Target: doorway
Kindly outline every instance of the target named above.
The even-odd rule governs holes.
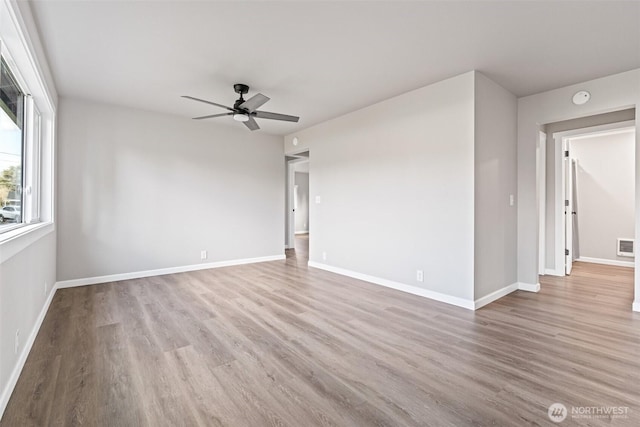
[[[635,121],[626,121],[553,133],[556,151],[556,163],[555,184],[556,192],[555,215],[556,226],[555,245],[555,275],[570,275],[575,261],[626,267],[634,267],[633,249],[625,253],[620,251],[620,241],[634,248],[635,225]]]
[[[286,156],[286,166],[287,170],[286,189],[285,242],[285,246],[287,258],[294,258],[298,261],[308,261],[309,234],[310,227],[309,208],[309,190],[310,160],[308,151]]]

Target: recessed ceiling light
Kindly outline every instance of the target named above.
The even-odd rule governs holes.
[[[294,137],[292,141],[292,144],[295,146],[297,146],[299,141],[297,137]]]
[[[590,100],[591,94],[587,91],[579,91],[573,95],[572,102],[576,105],[582,105],[586,103]]]

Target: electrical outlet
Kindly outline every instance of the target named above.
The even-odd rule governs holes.
[[[15,338],[15,342],[14,353],[18,355],[18,351],[20,343],[20,333],[19,329],[17,330],[16,331]]]
[[[202,250],[201,253],[201,260],[206,260],[207,258],[207,252],[206,250]]]
[[[416,273],[416,280],[419,282],[423,282],[424,280],[424,274],[422,270],[417,270]]]
[[[326,261],[327,259],[327,254],[326,252],[322,252],[322,257],[323,261]]]
[[[515,198],[513,194],[510,194],[509,197],[509,204],[510,206],[514,206],[515,202]]]
[[[315,196],[315,202],[316,204],[320,204],[321,202],[321,196]]]
[[[44,294],[47,295],[48,285],[47,281],[45,279],[44,284]]]

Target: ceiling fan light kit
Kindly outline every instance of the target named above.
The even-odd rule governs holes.
[[[249,92],[249,86],[244,84],[238,83],[234,85],[234,91],[240,95],[239,99],[235,101],[234,106],[230,107],[225,105],[185,95],[183,98],[194,100],[216,106],[227,110],[230,112],[197,117],[193,118],[198,120],[226,116],[233,116],[234,120],[242,122],[252,131],[256,130],[260,128],[254,118],[294,122],[298,122],[299,117],[282,114],[256,110],[271,99],[259,93],[246,100],[242,96]]]

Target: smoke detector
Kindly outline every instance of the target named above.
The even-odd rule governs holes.
[[[576,105],[583,105],[587,103],[590,99],[591,95],[588,91],[579,91],[573,95],[572,102]]]

